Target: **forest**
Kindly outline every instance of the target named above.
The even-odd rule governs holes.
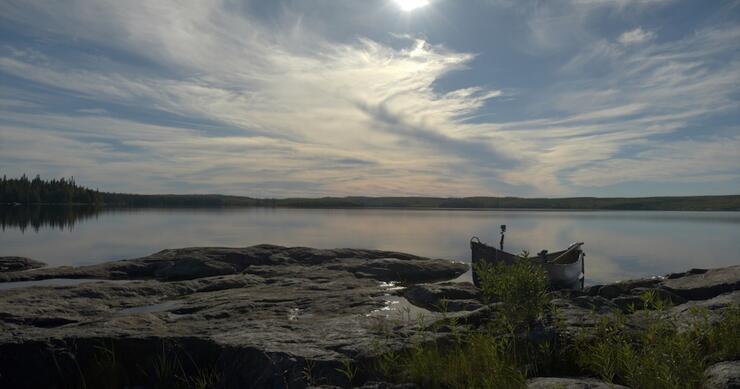
[[[19,178],[7,178],[4,174],[0,185],[0,204],[103,204],[103,199],[102,194],[98,191],[83,187],[76,184],[73,177],[67,178],[44,180],[38,175],[31,179],[24,175]]]
[[[80,204],[115,207],[214,207],[247,206],[307,208],[409,208],[432,209],[550,209],[595,210],[664,210],[687,211],[740,211],[740,195],[702,196],[683,196],[606,198],[590,197],[552,198],[482,197],[448,198],[444,197],[368,197],[362,196],[342,197],[262,199],[249,197],[212,194],[162,194],[150,195],[102,192],[77,185],[73,177],[67,178],[44,180],[37,176],[31,179],[24,175],[16,179],[3,177],[0,187],[0,204],[50,204],[65,205]]]

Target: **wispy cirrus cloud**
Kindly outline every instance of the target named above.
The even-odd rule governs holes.
[[[569,181],[582,186],[597,186],[634,181],[637,176],[642,180],[649,180],[657,182],[674,182],[676,176],[680,176],[683,182],[703,183],[726,179],[737,178],[738,173],[735,167],[740,166],[740,136],[678,141],[657,144],[650,148],[642,150],[627,158],[614,158],[591,164],[575,171],[568,176]]]
[[[637,27],[637,28],[627,31],[621,34],[618,39],[618,42],[624,45],[640,44],[646,42],[655,38],[655,33],[650,31],[644,31],[641,27]]]
[[[740,30],[730,22],[697,27],[695,32],[665,40],[657,27],[641,22],[620,23],[620,30],[603,31],[593,27],[600,18],[619,20],[644,10],[659,10],[665,2],[572,0],[559,6],[536,3],[516,11],[512,26],[530,34],[516,50],[544,63],[541,84],[502,89],[495,78],[448,83],[456,74],[481,73],[478,49],[454,50],[438,32],[422,39],[424,32],[366,29],[349,38],[329,35],[320,15],[337,20],[356,7],[373,5],[348,3],[333,8],[317,1],[313,14],[309,7],[286,4],[264,11],[274,3],[219,1],[153,1],[134,7],[121,2],[77,0],[55,3],[30,0],[0,4],[0,20],[19,37],[3,40],[0,50],[1,93],[0,164],[8,174],[34,173],[70,175],[110,190],[146,192],[220,192],[270,196],[370,195],[581,194],[620,183],[653,181],[696,182],[704,171],[709,179],[735,188],[740,180],[736,162],[729,153],[737,141],[727,123],[713,121],[738,110]],[[498,120],[495,111],[504,100],[524,113],[511,120]],[[710,159],[687,170],[681,151],[695,161]],[[482,38],[474,43],[482,50],[498,50]],[[614,168],[627,173],[604,174]]]
[[[441,185],[429,172],[435,170],[444,174],[446,164],[468,160],[465,147],[446,147],[467,144],[454,136],[453,128],[501,91],[467,88],[439,94],[431,85],[442,75],[466,65],[474,56],[411,39],[404,48],[394,49],[363,38],[352,44],[335,44],[318,39],[294,20],[275,33],[248,15],[231,12],[229,2],[197,2],[184,5],[165,2],[150,3],[139,8],[111,2],[107,8],[81,1],[59,9],[40,3],[26,3],[8,7],[7,14],[24,23],[44,20],[66,39],[78,38],[126,50],[127,54],[163,66],[156,72],[142,72],[139,68],[83,66],[30,49],[9,47],[0,59],[0,70],[11,76],[81,98],[136,109],[144,105],[182,118],[220,123],[243,133],[220,138],[190,122],[181,127],[139,125],[136,116],[110,121],[98,107],[77,110],[86,115],[12,115],[5,117],[25,124],[4,131],[49,133],[80,144],[76,161],[88,157],[88,169],[100,169],[100,155],[84,153],[84,141],[116,144],[127,163],[102,161],[109,169],[138,167],[141,157],[184,181],[192,183],[198,170],[222,177],[218,180],[208,180],[216,187],[243,191],[279,178],[298,183],[293,191],[266,186],[262,191],[280,195],[348,194],[367,189],[377,194],[419,193],[436,187],[450,194],[475,189],[471,182],[456,187]],[[497,150],[486,145],[472,145],[481,150],[477,158],[496,160]],[[381,109],[390,117],[403,118],[393,124],[370,113]],[[337,169],[353,170],[338,177]]]
[[[603,38],[594,41],[568,60],[560,71],[568,80],[555,84],[543,92],[537,103],[555,111],[543,118],[495,124],[495,134],[491,139],[524,157],[520,166],[501,172],[506,182],[533,185],[544,193],[572,194],[574,187],[605,187],[628,182],[670,182],[684,184],[694,182],[739,182],[740,175],[736,129],[725,124],[710,124],[713,118],[725,117],[731,125],[738,119],[732,117],[740,107],[737,92],[740,81],[740,46],[737,39],[740,31],[735,25],[721,25],[704,28],[675,41],[652,43],[645,37],[642,46],[624,49],[620,43]],[[482,136],[493,131],[485,125],[480,125],[475,133]],[[572,82],[573,75],[578,75],[580,81]]]

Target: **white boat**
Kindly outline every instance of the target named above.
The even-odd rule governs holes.
[[[550,289],[583,289],[585,277],[584,252],[581,248],[584,242],[572,243],[566,250],[550,253],[543,251],[537,256],[527,258],[532,262],[542,266],[547,273],[549,278]],[[525,258],[504,251],[488,245],[480,241],[477,237],[473,237],[470,242],[471,250],[471,259],[473,267],[473,280],[475,285],[480,287],[479,278],[476,272],[477,265],[482,262],[487,262],[491,264],[502,263],[509,265]],[[502,235],[501,246],[503,246],[503,232],[506,228],[502,226]]]

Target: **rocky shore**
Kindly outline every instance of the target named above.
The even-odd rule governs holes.
[[[81,267],[40,268],[40,262],[14,257],[0,257],[0,387],[65,387],[79,385],[83,371],[97,369],[105,372],[105,379],[133,386],[150,380],[166,366],[175,366],[184,372],[205,371],[218,372],[221,385],[228,387],[280,387],[335,386],[395,387],[375,382],[383,379],[367,368],[383,349],[405,349],[415,332],[429,329],[418,324],[417,315],[424,315],[425,324],[452,318],[471,329],[496,316],[496,303],[484,304],[479,290],[469,283],[449,282],[469,270],[466,264],[396,252],[350,249],[321,250],[308,248],[261,245],[244,248],[191,248],[167,250],[146,257]],[[639,328],[640,294],[651,290],[673,304],[664,315],[680,324],[694,307],[705,307],[712,321],[724,311],[740,304],[740,265],[721,269],[696,269],[660,277],[593,286],[581,291],[558,292],[552,303],[561,317],[561,325],[537,329],[542,337],[589,332],[601,316],[621,311]],[[600,388],[615,387],[588,377],[541,377],[528,380],[528,387]],[[738,361],[727,361],[706,369],[707,383],[713,388],[736,387],[740,376]],[[433,335],[442,340],[449,334],[441,330]],[[50,286],[59,279],[65,286]]]

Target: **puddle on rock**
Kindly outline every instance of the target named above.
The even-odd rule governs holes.
[[[113,284],[118,283],[127,283],[132,281],[126,280],[117,280],[95,279],[81,279],[59,278],[49,279],[30,281],[0,282],[0,290],[7,290],[30,287],[60,287],[75,286],[87,283],[109,283]]]
[[[117,312],[120,314],[131,314],[150,313],[154,313],[168,311],[177,309],[182,307],[182,301],[173,300],[171,301],[165,301],[160,303],[142,306],[132,307],[123,309]]]
[[[405,287],[397,285],[397,282],[393,281],[389,281],[391,282],[380,282],[379,286],[383,289],[387,291],[394,291],[401,290],[405,289]]]
[[[376,298],[383,301],[384,306],[374,310],[364,316],[371,317],[379,317],[389,319],[408,321],[416,321],[424,317],[433,316],[432,312],[426,309],[411,304],[408,300],[403,297],[398,295],[398,291],[405,289],[404,285],[400,287],[396,281],[391,281],[387,282],[380,282],[379,286],[383,291],[390,292]]]

